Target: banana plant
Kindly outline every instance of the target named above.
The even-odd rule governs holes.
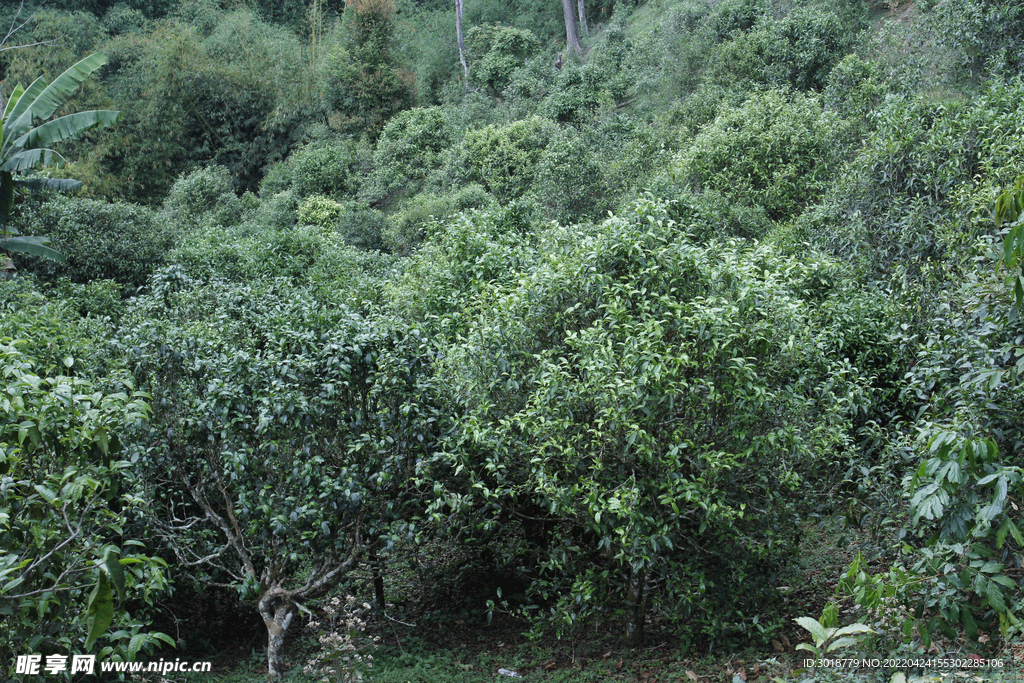
[[[58,143],[74,138],[91,129],[112,124],[118,119],[119,112],[108,110],[91,110],[66,115],[50,120],[54,113],[90,74],[109,61],[103,53],[95,53],[76,63],[50,83],[40,76],[26,88],[18,84],[4,103],[0,94],[0,203],[0,250],[41,256],[60,261],[64,260],[63,254],[48,246],[48,239],[36,236],[22,236],[10,223],[11,216],[19,197],[27,190],[76,191],[83,183],[72,179],[24,178],[18,177],[36,169],[62,163],[65,159],[52,148]],[[0,271],[5,268],[0,261]]]

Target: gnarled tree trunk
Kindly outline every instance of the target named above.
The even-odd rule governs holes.
[[[268,634],[268,681],[277,681],[281,679],[285,669],[284,646],[286,632],[291,624],[298,609],[294,601],[283,591],[278,588],[274,587],[264,593],[259,602],[259,612],[264,621]]]

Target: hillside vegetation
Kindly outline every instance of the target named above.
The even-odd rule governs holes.
[[[1024,79],[1024,6],[1000,0],[932,0],[890,4],[847,0],[592,0],[578,53],[566,45],[566,16],[554,0],[465,0],[462,21],[468,75],[461,65],[454,6],[439,0],[54,0],[0,8],[0,26],[16,26],[0,55],[5,134],[16,127],[18,84],[53,78],[94,52],[107,59],[55,112],[100,111],[100,121],[54,138],[64,164],[43,167],[0,146],[0,222],[30,250],[0,247],[0,665],[10,681],[50,680],[15,668],[18,656],[96,654],[100,661],[213,660],[222,680],[487,681],[501,665],[540,680],[944,680],[935,669],[805,667],[812,655],[1000,660],[977,675],[1011,682],[1024,674],[1024,511]]]

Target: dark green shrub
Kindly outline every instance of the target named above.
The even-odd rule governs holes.
[[[977,238],[988,229],[973,217],[986,210],[976,197],[997,195],[995,188],[1010,183],[1024,163],[1017,141],[1024,132],[1024,85],[1019,79],[1010,82],[996,81],[987,84],[982,95],[969,102],[937,102],[928,97],[889,97],[872,112],[872,128],[859,155],[820,208],[801,219],[801,229],[846,261],[857,263],[866,278],[887,280],[895,278],[912,291],[923,285],[928,292],[949,287],[948,278],[961,279],[972,258],[985,253]]]
[[[540,113],[555,121],[578,125],[592,118],[595,112],[603,106],[610,109],[614,107],[616,99],[624,94],[624,83],[615,79],[610,79],[610,73],[606,66],[592,61],[582,62],[571,60],[562,67],[550,92],[541,104]]]
[[[268,166],[259,187],[259,196],[263,199],[268,199],[281,192],[290,190],[292,186],[292,178],[291,167],[286,163],[281,161]]]
[[[539,108],[540,103],[548,94],[554,86],[558,73],[549,55],[542,55],[528,60],[522,67],[514,71],[509,82],[504,91],[504,97],[511,111],[519,118],[528,116]]]
[[[236,200],[230,173],[227,168],[220,166],[211,166],[179,177],[172,187],[163,205],[163,209],[170,219],[179,224],[196,225],[204,215],[225,203],[222,198],[228,195]]]
[[[918,5],[929,15],[940,40],[956,49],[962,57],[964,65],[976,65],[994,74],[1011,76],[1017,73],[1024,64],[1024,6],[1017,2],[1005,2],[1001,0],[927,0]]]
[[[210,15],[211,26],[203,28],[170,20],[159,22],[153,34],[120,41],[118,68],[109,86],[122,111],[121,123],[100,152],[109,177],[107,195],[158,201],[181,173],[213,163],[229,169],[235,191],[256,191],[267,163],[283,158],[293,144],[294,113],[308,97],[299,86],[306,66],[300,59],[301,51],[297,37],[265,25],[247,9],[226,13],[218,11]]]
[[[537,116],[531,117],[505,125],[491,125],[479,130],[466,132],[463,161],[470,179],[479,179],[490,192],[500,199],[518,198],[533,185],[537,164],[558,127],[550,121]]]
[[[301,201],[292,190],[286,190],[263,199],[260,205],[255,212],[253,223],[275,229],[290,227],[296,224],[297,218],[297,211]]]
[[[720,83],[759,83],[779,87],[791,87],[802,90],[818,90],[824,87],[829,72],[854,46],[864,23],[851,16],[846,23],[833,12],[811,7],[797,9],[778,21],[766,20],[749,33],[739,34],[718,48],[709,78]]]
[[[816,201],[825,191],[838,168],[847,134],[847,126],[834,112],[823,110],[817,97],[768,90],[755,96],[738,108],[725,111],[711,124],[707,125],[681,154],[672,172],[676,179],[698,192],[705,188],[717,191],[734,201],[762,206],[772,220],[784,220],[800,213],[807,205]]]
[[[62,278],[56,282],[54,289],[59,298],[73,305],[77,305],[79,313],[84,317],[109,318],[116,323],[124,311],[125,305],[123,298],[124,285],[114,280],[93,280],[84,284],[77,284]]]
[[[148,208],[126,203],[109,203],[93,200],[62,197],[55,197],[34,210],[28,212],[20,219],[32,225],[32,233],[48,236],[54,247],[67,256],[63,263],[33,259],[30,268],[46,280],[65,277],[76,283],[86,283],[92,280],[107,279],[135,287],[144,285],[151,272],[165,261],[168,250],[174,245],[180,233],[180,227],[165,216]]]
[[[400,68],[392,46],[395,8],[394,0],[352,0],[346,3],[344,16],[345,34],[331,37],[335,46],[325,56],[319,68],[318,76],[324,106],[337,115],[335,126],[343,131],[357,136],[365,133],[372,140],[378,136],[386,122],[396,113],[413,105],[415,100],[413,88],[414,76]]]
[[[508,85],[514,71],[524,65],[526,61],[536,53],[540,45],[536,36],[530,31],[499,25],[486,25],[471,27],[465,36],[470,62],[470,83],[484,85],[494,95],[500,95]]]
[[[130,33],[140,33],[146,30],[149,26],[146,15],[141,9],[131,7],[123,3],[118,3],[109,9],[103,16],[102,23],[105,29],[113,36]]]
[[[878,69],[874,64],[864,61],[854,54],[850,54],[838,63],[829,74],[824,94],[825,106],[844,116],[866,120],[867,116],[884,97],[885,91]]]
[[[384,235],[390,226],[388,219],[382,212],[351,202],[340,215],[337,221],[337,230],[347,244],[368,251],[381,251],[385,249]]]
[[[538,161],[535,191],[538,198],[548,211],[550,217],[566,223],[601,217],[612,207],[600,166],[594,152],[579,133],[571,129],[563,129],[554,135]]]
[[[338,139],[326,144],[314,143],[293,154],[287,161],[287,165],[290,170],[291,186],[299,196],[321,195],[339,198],[357,193],[362,182],[361,177],[365,161],[357,143],[349,140]]]
[[[84,11],[69,11],[83,9],[79,7],[69,7],[65,10],[50,7],[48,2],[47,7],[36,13],[34,19],[9,39],[10,44],[31,44],[38,41],[43,44],[13,50],[8,49],[0,54],[0,75],[5,79],[8,91],[19,82],[26,87],[40,75],[50,81],[82,58],[94,51],[108,36],[106,29],[92,12]],[[4,35],[15,20],[12,14],[4,24]],[[22,12],[21,19],[12,25],[18,26],[26,20],[26,12]],[[94,83],[89,89],[96,88]]]
[[[0,278],[0,338],[18,339],[17,348],[26,360],[32,361],[41,372],[89,377],[103,376],[119,365],[117,355],[109,343],[112,333],[112,322],[117,320],[124,305],[121,299],[122,286],[109,280],[100,280],[84,285],[75,285],[64,279],[58,280],[55,287],[44,292],[29,278],[18,277],[9,280]],[[64,364],[69,356],[76,360],[70,368]]]
[[[736,32],[747,32],[754,28],[760,20],[772,17],[772,8],[769,0],[721,0],[715,4],[705,20],[707,28],[717,43],[732,37]]]
[[[815,252],[783,257],[773,247],[726,239],[697,245],[686,237],[667,203],[646,200],[592,228],[553,229],[542,236],[545,251],[527,273],[513,280],[478,275],[479,291],[463,307],[473,311],[469,331],[456,335],[443,351],[439,374],[461,414],[434,466],[445,463],[451,494],[433,506],[438,519],[457,520],[459,531],[480,544],[508,543],[508,567],[530,583],[524,599],[507,601],[564,637],[589,619],[625,613],[632,643],[639,641],[648,614],[685,624],[690,644],[727,644],[733,637],[766,639],[780,626],[774,584],[796,550],[799,512],[807,510],[816,471],[848,434],[849,406],[859,389],[841,377],[842,362],[826,357],[819,344],[815,304],[801,286],[832,265]],[[521,513],[543,521],[531,536],[510,540],[508,528]],[[462,316],[453,311],[446,321],[455,326]]]
[[[401,112],[391,119],[384,128],[375,148],[373,159],[374,163],[373,192],[376,198],[384,198],[399,192],[413,194],[417,192],[428,175],[441,166],[443,153],[450,147],[453,138],[442,108],[413,109]]]
[[[427,227],[434,222],[440,222],[453,215],[466,210],[480,208],[490,205],[495,199],[482,187],[474,182],[450,193],[439,195],[424,193],[417,194],[401,207],[399,211],[390,217],[391,224],[384,234],[384,243],[388,250],[395,254],[403,256],[407,255],[427,237]]]

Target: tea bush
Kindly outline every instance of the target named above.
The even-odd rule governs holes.
[[[132,287],[142,286],[157,267],[164,263],[168,252],[181,236],[181,227],[166,216],[149,208],[126,203],[111,203],[95,200],[57,196],[41,204],[38,208],[25,212],[21,218],[22,224],[31,227],[30,232],[47,236],[55,248],[65,254],[66,260],[62,262],[26,258],[23,265],[47,280],[65,277],[76,283],[86,283],[91,280],[110,279]]]
[[[842,160],[848,125],[834,113],[823,109],[816,96],[771,90],[752,98],[739,107],[724,112],[712,123],[705,127],[679,156],[671,172],[673,178],[696,191],[707,189],[719,192],[732,200],[763,207],[772,220],[785,220],[798,214],[824,194]]]

